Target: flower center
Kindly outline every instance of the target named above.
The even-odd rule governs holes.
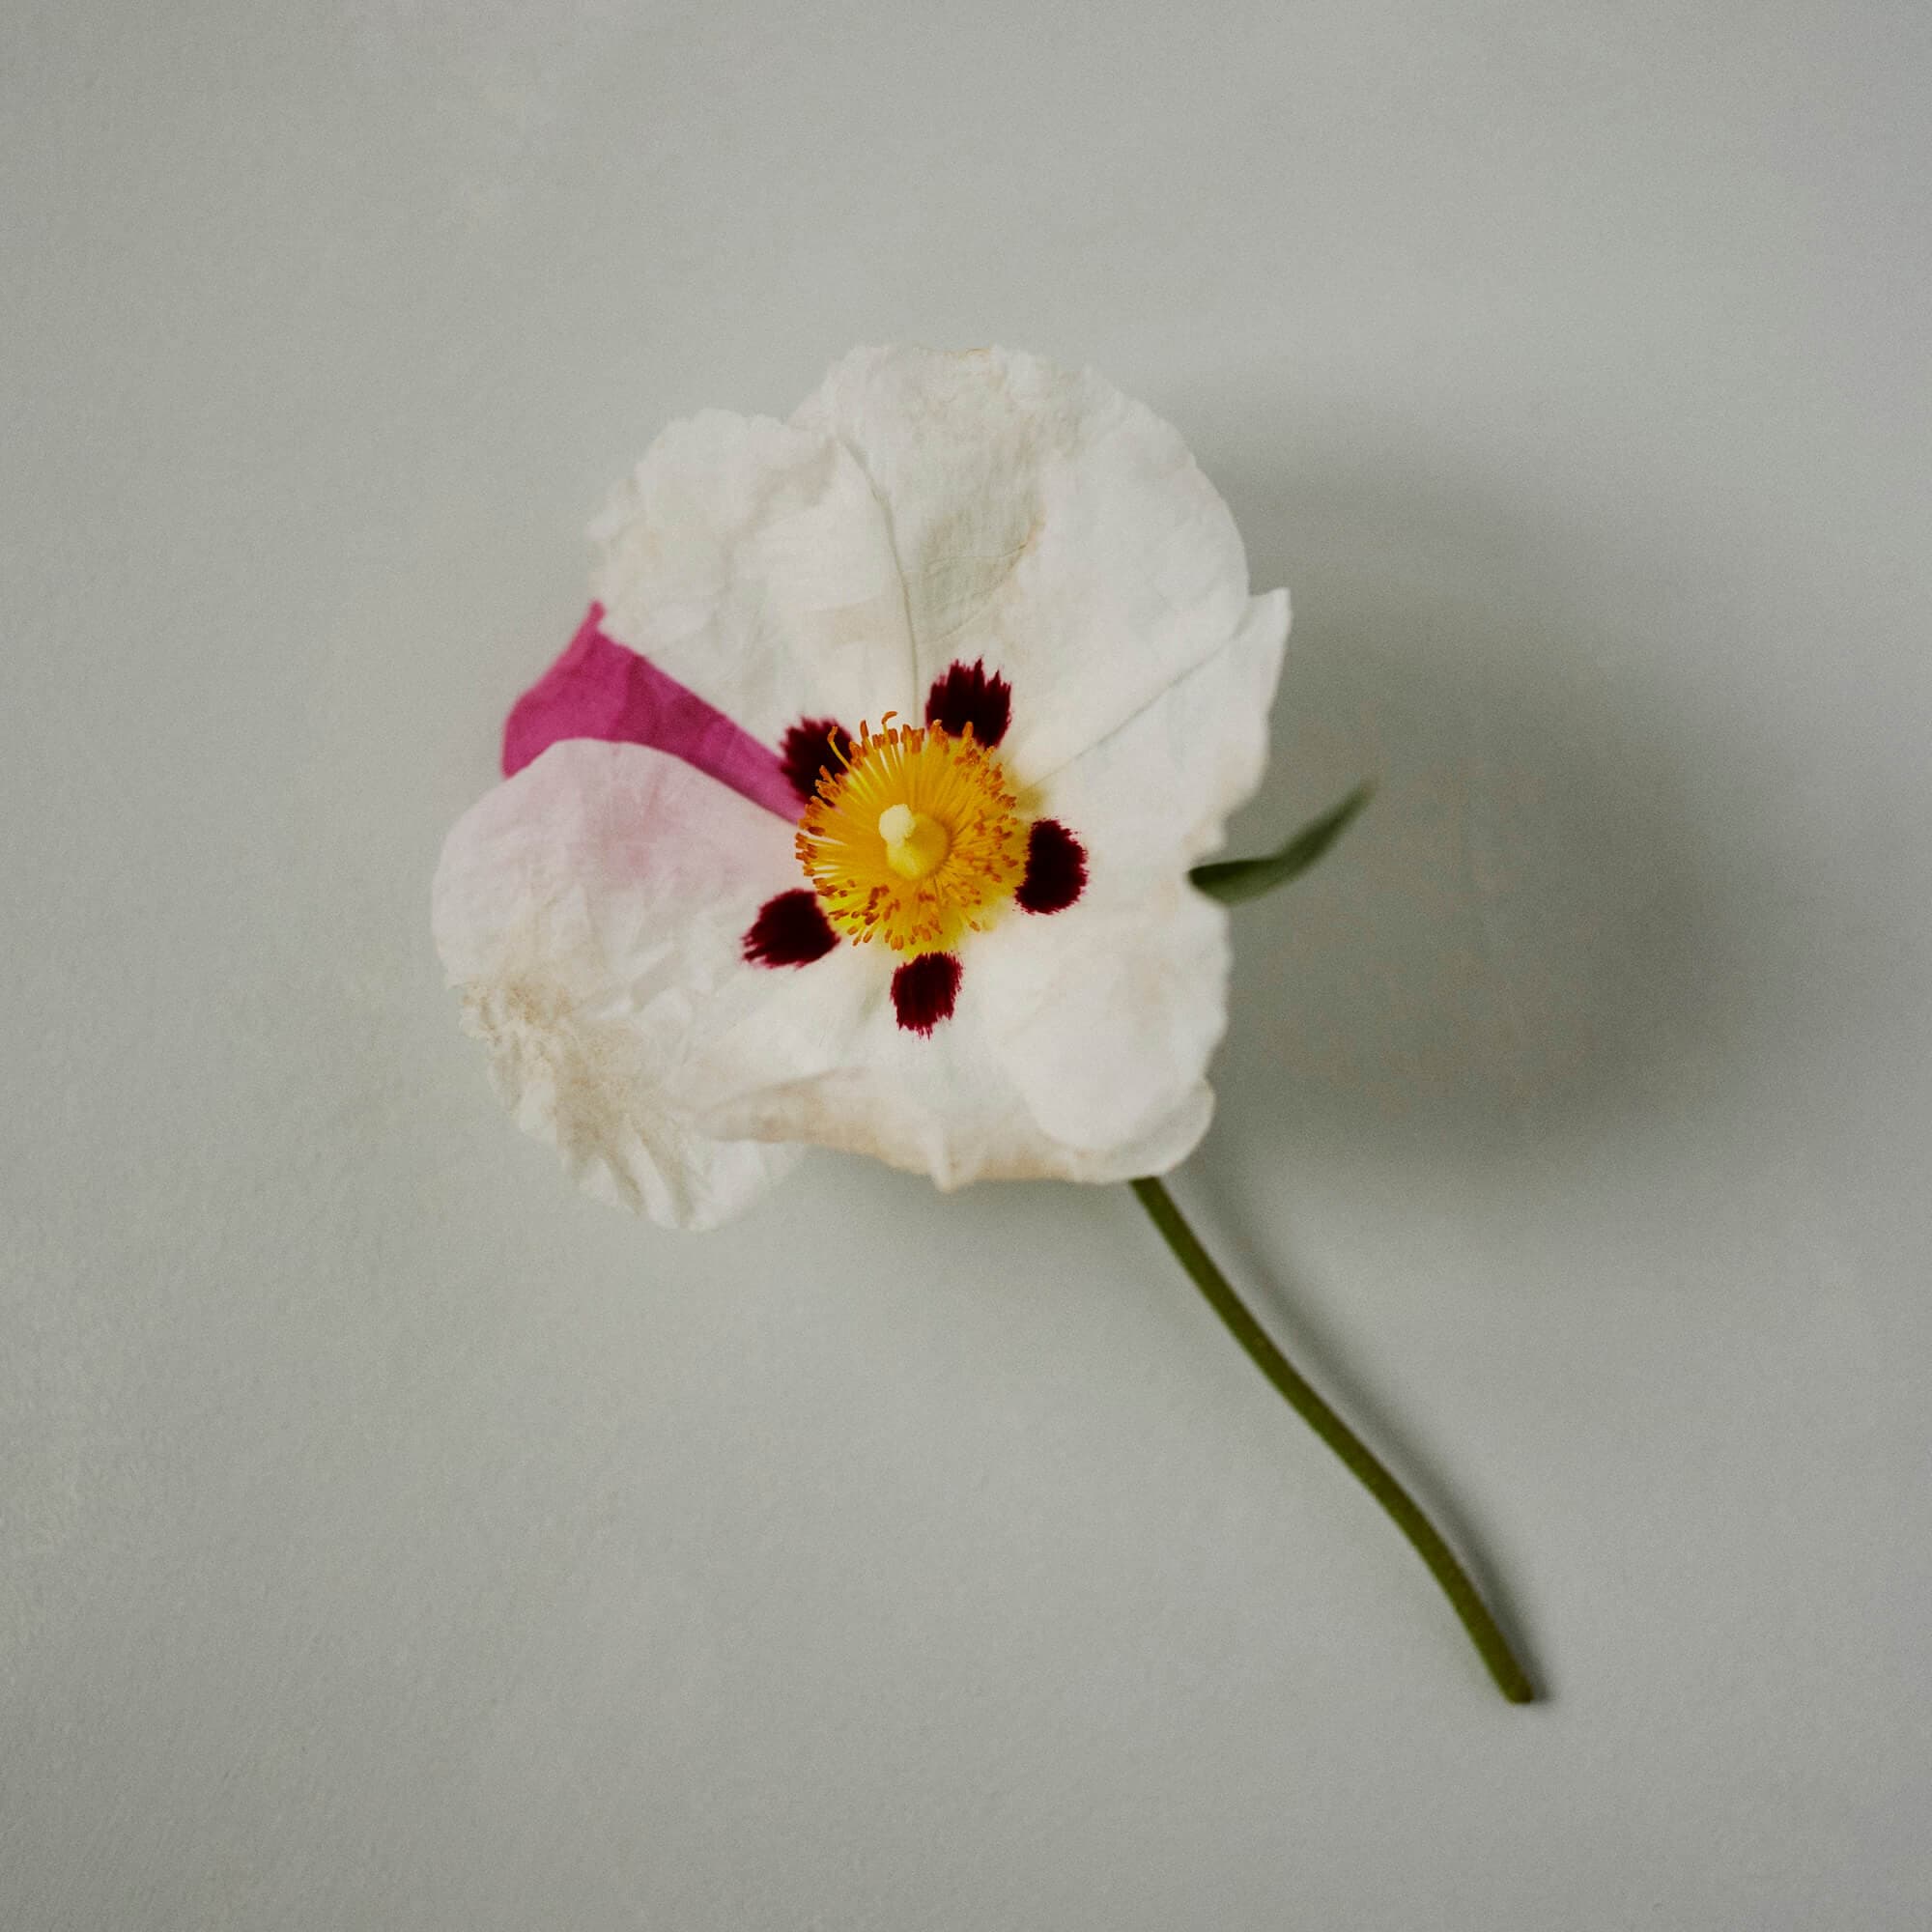
[[[999,759],[967,729],[956,736],[937,726],[897,727],[888,712],[877,734],[865,725],[841,771],[824,773],[799,825],[797,854],[833,927],[858,943],[879,938],[895,952],[914,955],[950,950],[966,930],[987,926],[1019,885],[1026,868],[1027,831]]]
[[[945,825],[930,815],[915,811],[906,804],[895,804],[880,814],[877,829],[886,845],[887,863],[903,877],[915,880],[925,877],[943,862],[951,848],[951,836]]]

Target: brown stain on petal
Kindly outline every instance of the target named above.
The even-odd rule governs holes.
[[[574,1017],[573,1002],[554,984],[522,977],[467,982],[461,989],[465,1030],[487,1044],[494,1086],[523,1126],[552,1139],[571,1169],[592,1164],[608,1171],[627,1205],[639,1212],[643,1205],[629,1175],[627,1154],[639,1142],[649,1140],[627,1101],[619,1070],[626,1063],[617,1042]]]

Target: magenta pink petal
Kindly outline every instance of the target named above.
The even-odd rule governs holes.
[[[791,823],[797,819],[803,807],[777,752],[753,739],[725,715],[635,651],[610,638],[601,628],[603,606],[593,603],[573,639],[542,678],[517,700],[505,722],[502,753],[503,775],[512,777],[556,741],[583,738],[646,745],[676,756]]]

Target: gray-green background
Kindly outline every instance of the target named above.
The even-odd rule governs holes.
[[[1918,1928],[1932,1917],[1928,1444],[1932,925],[1926,17],[1889,4],[907,5],[126,4],[14,4],[1,32],[0,842],[0,1920],[24,1932],[655,1927],[668,1932],[1274,1932],[1274,1928]],[[1121,1190],[930,1189],[827,1157],[734,1229],[680,1239],[582,1201],[497,1111],[428,943],[426,888],[444,828],[488,781],[503,704],[568,636],[584,595],[584,521],[666,418],[706,404],[784,412],[855,340],[1015,344],[1099,367],[1179,424],[1297,611],[1270,781],[1236,831],[1252,848],[1374,774],[1380,797],[1318,877],[1244,914],[1218,1125],[1175,1190],[1286,1340],[1485,1557],[1554,1702],[1504,1708],[1407,1550],[1232,1349]]]

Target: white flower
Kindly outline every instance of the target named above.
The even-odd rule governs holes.
[[[572,647],[511,717],[502,782],[449,836],[434,890],[437,944],[506,1100],[590,1190],[677,1227],[711,1227],[743,1209],[814,1143],[869,1154],[952,1188],[981,1178],[1113,1180],[1169,1170],[1197,1145],[1212,1111],[1205,1068],[1225,1026],[1228,916],[1186,877],[1258,781],[1289,616],[1285,591],[1250,599],[1242,545],[1227,509],[1171,427],[1091,372],[1071,374],[1021,354],[889,349],[852,353],[788,422],[708,412],[667,429],[597,525],[596,604]]]

